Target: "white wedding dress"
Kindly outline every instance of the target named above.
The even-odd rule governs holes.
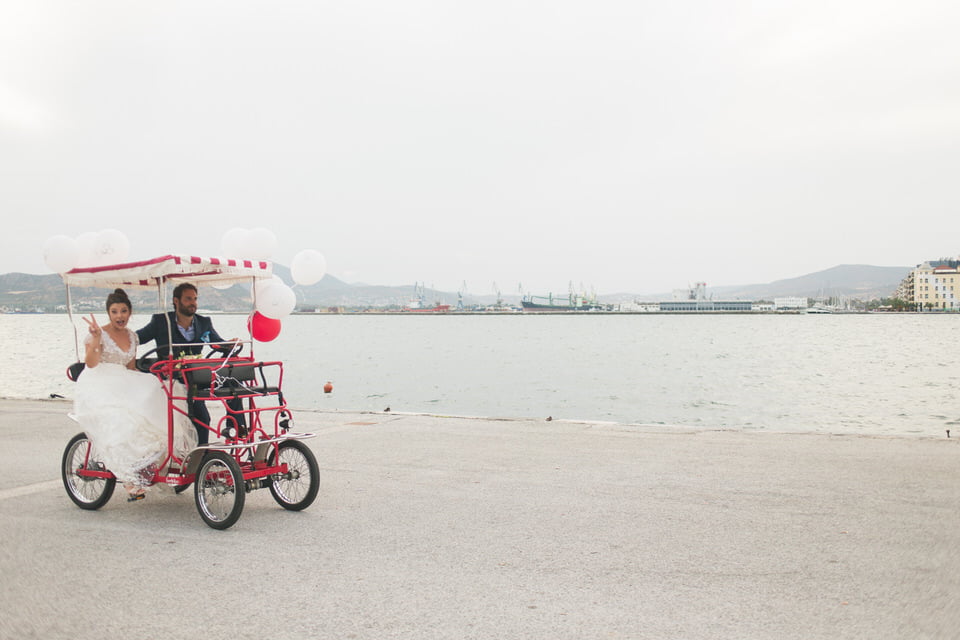
[[[168,432],[167,419],[167,397],[159,379],[152,375],[127,368],[128,363],[136,357],[138,341],[135,331],[129,330],[130,348],[124,352],[104,330],[101,335],[101,361],[96,367],[86,367],[78,377],[74,402],[74,415],[91,441],[95,450],[105,465],[121,482],[138,487],[148,486],[157,464],[166,457]],[[190,418],[174,410],[174,451],[182,457],[197,445],[197,434]],[[185,395],[182,385],[178,384],[177,395]],[[185,402],[179,401],[180,409],[186,410]]]

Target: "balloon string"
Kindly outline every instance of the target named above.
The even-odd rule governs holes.
[[[240,342],[234,342],[232,348],[223,360],[222,364],[212,371],[213,378],[215,385],[214,389],[219,389],[226,383],[231,380],[239,384],[241,381],[229,376],[226,377],[220,376],[218,372],[226,365],[230,357],[234,355],[239,350]]]

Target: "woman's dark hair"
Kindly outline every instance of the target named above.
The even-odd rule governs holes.
[[[132,312],[132,304],[128,296],[124,290],[118,287],[114,292],[108,295],[106,301],[106,308],[109,313],[110,306],[117,303],[125,304],[127,306],[128,310]]]

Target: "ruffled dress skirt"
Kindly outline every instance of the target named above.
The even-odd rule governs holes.
[[[95,367],[87,367],[78,378],[74,402],[74,415],[92,442],[94,450],[107,468],[123,483],[141,487],[149,485],[157,464],[166,457],[168,436],[167,397],[160,382],[155,376],[129,369],[121,365],[102,362]],[[197,445],[197,432],[187,416],[174,410],[174,452],[182,457]],[[186,402],[178,401],[181,410],[186,411]],[[176,395],[184,395],[182,385]]]

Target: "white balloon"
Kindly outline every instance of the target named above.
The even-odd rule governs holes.
[[[79,258],[79,250],[76,240],[66,235],[56,235],[47,239],[43,246],[43,256],[46,266],[56,273],[66,273],[72,269],[77,265]]]
[[[232,228],[224,233],[221,243],[221,249],[224,257],[237,258],[247,257],[244,254],[247,243],[247,238],[250,232],[246,229],[240,228]]]
[[[316,250],[308,249],[301,251],[295,255],[291,264],[291,275],[294,281],[299,285],[308,286],[320,281],[325,274],[327,265],[325,257]]]
[[[291,288],[281,282],[270,282],[259,291],[257,298],[256,309],[264,316],[274,319],[282,319],[291,313],[296,305],[296,295]]]
[[[277,247],[277,239],[274,233],[268,229],[260,227],[249,231],[247,242],[248,255],[244,256],[250,258],[260,260],[267,260],[273,255]]]
[[[267,287],[274,283],[285,284],[279,276],[275,275],[268,279],[258,279],[253,282],[251,292],[258,301]]]
[[[130,244],[125,234],[115,229],[107,229],[99,232],[94,243],[94,252],[96,265],[110,265],[124,263],[127,259],[129,254]]]
[[[239,249],[238,257],[246,259],[256,259],[256,254],[258,253],[258,249],[256,245],[257,240],[253,233],[249,230],[244,230],[245,232],[242,238],[241,245]]]
[[[96,262],[95,245],[97,241],[98,234],[94,232],[85,232],[77,237],[76,241],[78,249],[78,254],[77,267],[88,267],[97,266]]]

